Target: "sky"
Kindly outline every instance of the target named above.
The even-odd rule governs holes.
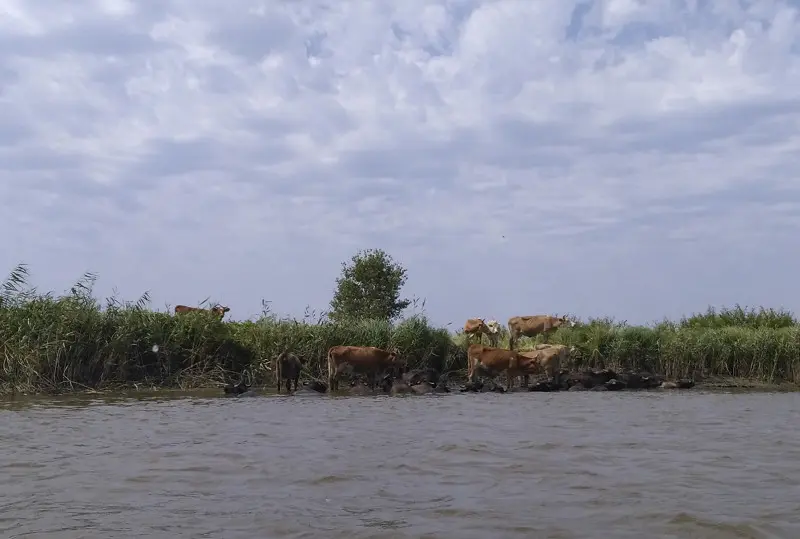
[[[361,249],[382,248],[408,269],[403,297],[426,299],[425,312],[433,323],[457,329],[467,318],[566,313],[644,323],[736,304],[800,310],[800,23],[799,0],[506,0],[304,1],[197,0],[0,0],[0,213],[4,226],[0,276],[28,263],[33,286],[61,293],[88,271],[98,274],[94,295],[134,301],[148,290],[157,310],[209,300],[229,305],[231,320],[255,319],[266,299],[274,313],[289,316],[327,309],[342,264]]]

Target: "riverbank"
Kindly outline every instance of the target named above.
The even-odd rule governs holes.
[[[207,399],[226,398],[221,388],[216,386],[190,389],[164,388],[124,385],[96,389],[78,389],[56,393],[43,393],[25,394],[21,393],[0,395],[0,411],[15,411],[27,409],[31,406],[64,407],[107,405],[123,402],[139,401],[148,402],[165,402],[170,400],[187,398],[194,399]],[[769,384],[750,380],[720,378],[697,383],[692,389],[684,390],[661,389],[657,388],[644,390],[626,390],[625,393],[645,392],[659,394],[678,394],[685,395],[698,393],[713,394],[725,393],[742,394],[780,394],[800,391],[800,384],[784,383]],[[250,389],[253,394],[263,397],[288,397],[285,393],[278,394],[273,386],[258,386]],[[461,395],[458,384],[448,395]],[[564,399],[570,399],[569,391],[562,391]]]
[[[463,334],[432,326],[422,315],[395,324],[379,320],[363,320],[346,323],[319,322],[313,323],[267,317],[255,321],[235,322],[221,321],[209,313],[198,312],[179,315],[149,310],[145,304],[114,304],[101,307],[91,296],[75,294],[61,297],[27,295],[0,305],[0,394],[29,393],[58,393],[121,387],[147,387],[184,389],[215,388],[247,378],[254,386],[274,386],[273,357],[287,349],[306,360],[305,378],[326,378],[326,350],[340,344],[397,348],[412,369],[433,369],[439,372],[463,371],[466,367],[466,341]],[[649,372],[670,379],[714,380],[717,387],[763,386],[770,387],[800,383],[800,326],[787,314],[763,309],[751,312],[732,310],[733,315],[708,314],[650,326],[631,326],[611,320],[591,320],[553,332],[547,341],[575,347],[567,367],[572,371],[608,368],[618,372]],[[543,340],[521,338],[518,348],[527,350]],[[507,333],[502,334],[500,346],[508,347]]]

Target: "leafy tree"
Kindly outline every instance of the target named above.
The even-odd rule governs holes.
[[[342,262],[342,274],[336,281],[336,290],[330,304],[330,320],[337,321],[358,318],[371,318],[389,320],[395,320],[411,303],[408,299],[399,299],[400,291],[407,279],[406,269],[385,252],[379,249],[361,250],[348,262]]]

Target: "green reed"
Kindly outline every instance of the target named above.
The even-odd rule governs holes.
[[[343,344],[397,348],[412,367],[427,366],[443,369],[453,345],[447,330],[431,327],[424,317],[413,317],[398,324],[377,320],[362,320],[347,324],[299,322],[267,315],[256,321],[235,322],[221,321],[209,313],[196,312],[177,315],[149,310],[147,294],[134,303],[122,303],[110,298],[104,307],[90,295],[94,275],[88,274],[66,295],[41,294],[23,287],[27,272],[18,267],[3,287],[0,297],[0,393],[49,392],[130,385],[183,388],[202,387],[237,381],[245,375],[256,384],[274,384],[273,358],[284,349],[292,351],[307,360],[306,376],[324,377],[327,369],[326,354],[331,346]]]
[[[125,385],[180,388],[207,387],[247,378],[255,384],[274,384],[273,360],[281,351],[290,350],[307,361],[304,377],[325,378],[327,349],[335,345],[396,347],[412,368],[432,367],[440,371],[457,371],[466,368],[466,340],[463,333],[450,334],[446,329],[432,327],[424,316],[414,316],[396,324],[378,320],[361,320],[348,323],[281,319],[268,313],[255,321],[233,322],[221,321],[209,313],[197,312],[178,315],[150,310],[146,293],[137,302],[120,302],[110,297],[103,306],[91,294],[94,276],[88,273],[65,295],[42,294],[27,286],[27,268],[20,265],[0,288],[0,393],[31,392],[54,392]],[[710,311],[674,322],[665,321],[649,326],[633,326],[610,319],[595,319],[553,332],[547,341],[574,346],[570,369],[601,367],[653,372],[672,378],[691,376],[726,376],[770,382],[800,382],[800,328],[791,313],[766,309],[747,309],[739,307]],[[530,348],[544,338],[519,340],[520,349]],[[508,330],[503,330],[499,346],[508,347]]]
[[[800,326],[780,321],[776,324],[776,317],[765,316],[759,311],[746,318],[722,318],[712,313],[713,319],[704,319],[699,315],[676,324],[668,321],[651,326],[633,326],[606,319],[594,320],[554,331],[546,341],[575,347],[569,367],[575,369],[608,367],[617,370],[645,371],[664,375],[670,378],[695,377],[727,377],[751,379],[769,383],[784,382],[800,383]],[[519,349],[527,349],[546,340],[540,336],[534,339],[524,338],[519,341]],[[460,349],[465,346],[466,340],[463,334],[458,334],[455,339]],[[506,330],[501,337],[499,346],[508,348],[508,335]]]

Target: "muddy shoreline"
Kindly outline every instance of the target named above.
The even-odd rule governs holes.
[[[13,400],[20,398],[83,396],[124,397],[149,396],[187,395],[208,396],[226,396],[222,385],[215,382],[185,388],[139,384],[109,384],[96,388],[76,387],[70,390],[61,390],[55,391],[42,389],[34,392],[16,392],[0,389],[0,400]],[[788,382],[771,383],[745,378],[714,376],[697,380],[691,389],[666,389],[658,387],[630,389],[626,388],[621,390],[626,392],[639,391],[677,391],[681,392],[741,390],[763,392],[791,392],[800,391],[800,384]],[[473,393],[462,389],[467,383],[466,374],[455,372],[450,374],[447,386],[449,391],[441,394]],[[287,396],[286,392],[278,393],[273,385],[256,385],[248,388],[248,393],[263,396]],[[347,388],[332,395],[337,396],[345,396],[349,394],[365,394],[364,390],[353,392]],[[314,380],[306,380],[300,387],[301,393],[311,393],[307,386]],[[517,384],[511,392],[535,392]],[[376,388],[375,394],[388,394]],[[569,389],[554,392],[569,393]]]

